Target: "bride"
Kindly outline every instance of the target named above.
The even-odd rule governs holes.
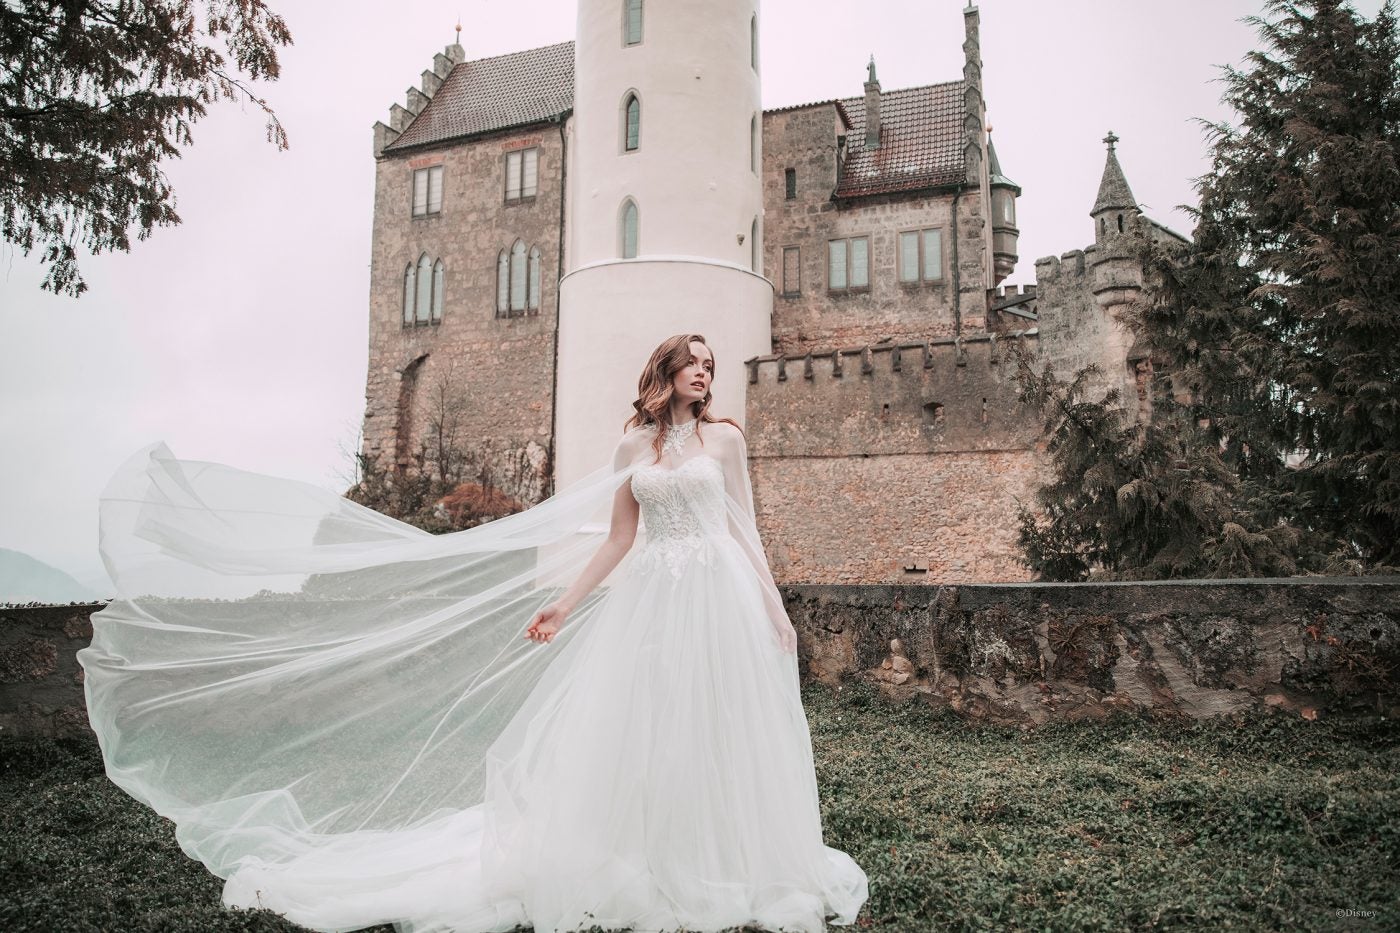
[[[271,909],[310,929],[341,932],[389,922],[404,933],[614,929],[710,931],[745,925],[806,933],[853,922],[868,893],[867,875],[849,855],[823,843],[808,723],[800,701],[795,638],[756,531],[743,431],[709,414],[715,360],[702,335],[681,333],[658,346],[641,375],[635,410],[608,464],[526,511],[456,533],[434,536],[309,484],[174,457],[162,442],[139,450],[111,479],[100,501],[100,550],[119,595],[94,616],[93,644],[79,652],[90,718],[111,780],[173,822],[181,848],[224,880],[224,904]]]

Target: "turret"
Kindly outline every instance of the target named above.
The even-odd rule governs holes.
[[[1093,290],[1100,306],[1111,313],[1115,307],[1133,301],[1141,287],[1141,264],[1136,254],[1139,228],[1138,219],[1141,214],[1116,155],[1117,136],[1110,131],[1103,140],[1108,148],[1105,167],[1096,200],[1091,212],[1095,227],[1095,246],[1093,264]]]
[[[994,284],[998,284],[1014,271],[1017,258],[1017,248],[1019,231],[1015,224],[1015,200],[1021,193],[1020,187],[1004,175],[988,128],[989,185],[992,209],[993,257]]]

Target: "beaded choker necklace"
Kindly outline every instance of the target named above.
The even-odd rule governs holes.
[[[663,454],[669,452],[679,455],[682,451],[689,437],[693,434],[698,423],[698,418],[694,418],[684,423],[669,426],[666,431],[662,446]]]

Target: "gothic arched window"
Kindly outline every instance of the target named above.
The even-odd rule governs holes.
[[[432,296],[431,292],[433,283],[432,270],[432,262],[427,254],[423,253],[418,261],[417,276],[417,286],[415,304],[415,323],[425,323],[429,321],[430,307]]]
[[[409,263],[406,267],[404,275],[403,302],[402,314],[404,325],[411,325],[414,321],[414,301],[416,290],[416,278],[415,274],[416,268],[413,263]]]
[[[758,48],[757,25],[757,17],[755,13],[751,18],[751,67],[756,71],[758,67]]]
[[[761,254],[759,242],[759,230],[756,216],[752,221],[750,234],[751,252],[751,267],[752,271],[761,274]]]
[[[751,169],[754,173],[758,173],[758,158],[759,140],[758,117],[755,115],[751,117],[750,138],[750,165]]]
[[[637,204],[629,198],[624,201],[620,212],[619,237],[619,242],[621,257],[625,259],[636,257],[638,253],[639,231],[639,220]]]
[[[527,300],[527,309],[536,311],[540,307],[541,273],[541,251],[536,247],[532,247],[529,254],[528,267]]]
[[[526,247],[522,240],[517,240],[512,246],[510,258],[510,310],[512,314],[525,311],[526,306],[526,283],[527,279],[526,258]]]
[[[432,298],[431,309],[431,319],[433,323],[441,323],[444,300],[444,294],[445,266],[442,260],[438,259],[434,265],[433,270]]]
[[[639,147],[640,125],[640,103],[636,93],[629,93],[625,99],[624,106],[624,134],[623,145],[624,151],[636,151]]]
[[[628,46],[640,44],[642,40],[643,24],[643,0],[625,0],[623,7],[624,16],[623,31],[624,46]]]
[[[503,248],[498,254],[497,279],[497,294],[496,311],[498,317],[508,316],[509,308],[509,253]]]

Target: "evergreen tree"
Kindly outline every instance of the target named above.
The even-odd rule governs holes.
[[[1332,551],[1332,570],[1349,562],[1373,568],[1400,565],[1400,38],[1391,1],[1369,23],[1341,0],[1266,1],[1266,16],[1251,18],[1266,46],[1248,55],[1245,69],[1225,68],[1225,101],[1238,115],[1238,125],[1209,124],[1213,166],[1196,184],[1201,198],[1194,241],[1183,256],[1158,252],[1150,257],[1149,272],[1156,284],[1138,310],[1136,328],[1167,364],[1180,394],[1246,487],[1256,522],[1290,518],[1308,531],[1310,565],[1322,550]]]
[[[114,249],[129,250],[128,227],[138,224],[138,239],[145,239],[155,226],[179,224],[168,181],[158,164],[163,157],[180,155],[178,146],[192,142],[190,130],[211,102],[245,93],[267,113],[268,140],[286,149],[286,135],[267,103],[250,92],[236,72],[244,72],[252,79],[276,80],[280,72],[275,46],[292,42],[285,22],[258,0],[208,0],[198,17],[190,0],[6,0],[0,3],[0,180],[0,232],[26,255],[37,246],[49,269],[41,288],[77,297],[87,289],[76,264],[79,242],[93,253]],[[210,44],[221,38],[235,68]]]
[[[1026,565],[1047,580],[1199,578],[1291,575],[1297,568],[1291,555],[1297,544],[1296,532],[1286,524],[1274,523],[1258,528],[1248,510],[1240,507],[1243,487],[1187,412],[1167,398],[1159,398],[1151,421],[1139,422],[1119,406],[1120,392],[1112,387],[1098,400],[1087,398],[1097,366],[1084,367],[1069,381],[1058,379],[1048,364],[1037,373],[1027,352],[1013,349],[1021,400],[1037,406],[1045,417],[1045,434],[1054,469],[1051,480],[1037,491],[1042,517],[1023,504],[1019,506],[1019,541]]]

